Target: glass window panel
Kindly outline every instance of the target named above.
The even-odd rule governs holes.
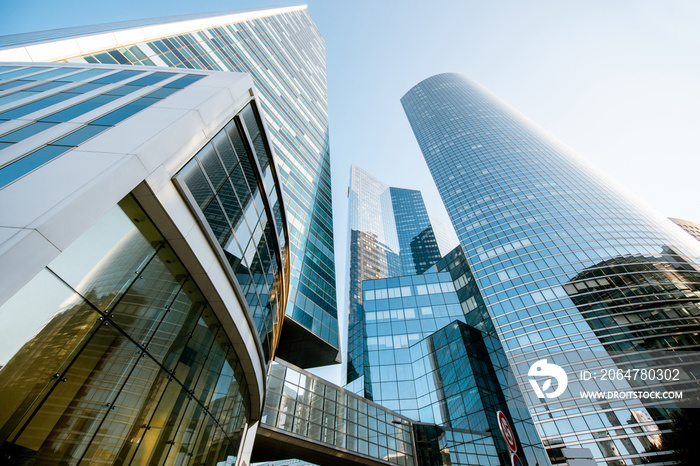
[[[86,83],[62,92],[69,93],[73,93],[77,94],[86,93],[95,89],[102,88],[105,84],[93,83]]]
[[[115,88],[105,93],[107,95],[124,96],[141,89],[141,87],[132,85],[129,82],[129,84]]]
[[[196,157],[200,162],[204,171],[213,185],[215,191],[218,191],[225,181],[227,177],[227,174],[212,144],[208,143],[203,149],[198,152]]]
[[[239,227],[241,218],[243,214],[242,209],[235,193],[234,192],[233,187],[229,180],[227,180],[220,189],[218,196],[230,221],[234,226],[236,232],[238,232],[238,227]]]
[[[11,94],[0,97],[0,105],[2,105],[19,100],[26,97],[36,95],[34,91],[24,90],[23,91],[19,91]]]
[[[229,235],[230,235],[231,229],[218,199],[215,198],[204,211],[204,215],[215,236],[220,244],[224,244]]]
[[[33,81],[48,79],[54,77],[66,74],[73,71],[77,71],[79,68],[59,68],[30,76],[25,78],[25,79]]]
[[[130,82],[130,85],[141,86],[151,85],[164,80],[175,75],[173,73],[157,72],[152,74],[138,79],[134,81]]]
[[[187,187],[195,199],[200,209],[204,210],[213,198],[215,194],[209,182],[206,178],[197,160],[193,159],[186,165],[180,173],[179,176],[181,180]]]
[[[190,278],[184,285],[177,297],[170,305],[168,312],[163,319],[158,328],[148,343],[149,353],[156,357],[168,369],[173,369],[178,362],[191,333],[199,318],[205,312],[212,312],[198,288]]]
[[[122,294],[117,293],[134,280],[140,271],[155,253],[152,244],[162,241],[162,237],[153,229],[148,227],[148,219],[133,200],[127,197],[100,219],[49,264],[49,268],[89,300],[97,309],[104,310]]]
[[[61,77],[58,81],[61,82],[74,82],[84,80],[89,78],[107,73],[110,70],[95,69],[87,70],[68,76]]]
[[[95,59],[97,63],[110,64],[118,64],[118,62],[108,53],[98,53],[94,55],[94,59]]]
[[[35,405],[36,409],[13,442],[28,449],[37,451],[34,458],[38,464],[47,464],[55,454],[67,461],[77,461],[94,434],[99,422],[110,411],[104,407],[110,405],[130,368],[138,359],[135,346],[123,335],[118,333],[111,326],[99,325],[90,335],[70,366],[63,374],[63,378],[54,382],[53,390]],[[63,428],[66,424],[74,427],[69,430]],[[104,364],[108,358],[110,364]]]
[[[220,157],[224,164],[227,173],[231,172],[238,162],[238,158],[225,132],[221,131],[213,138],[213,143]]]
[[[157,99],[161,99],[165,98],[174,93],[178,91],[180,89],[172,88],[162,88],[154,91],[146,95],[148,97]]]
[[[142,434],[146,430],[142,427],[147,424],[167,381],[167,374],[150,358],[143,357],[138,359],[128,374],[128,378],[117,394],[113,402],[115,409],[106,410],[107,417],[85,451],[82,462],[88,464],[98,464],[106,458],[115,459],[117,464],[128,464],[127,458],[131,457],[135,451],[134,441],[137,447]]]
[[[119,98],[119,96],[111,95],[100,95],[90,99],[43,118],[39,121],[62,122],[66,122],[111,102]]]
[[[18,80],[16,81],[0,83],[0,90],[6,90],[10,89],[31,83],[31,81],[23,80]]]
[[[60,146],[46,146],[0,169],[0,188],[5,186],[26,174],[55,158],[71,148]]]
[[[30,67],[6,73],[0,74],[0,79],[8,79],[29,74],[34,72],[49,69],[45,67]]]
[[[61,86],[66,85],[66,83],[64,82],[57,81],[53,81],[51,82],[45,83],[37,86],[31,87],[30,90],[34,92],[41,92],[50,90]]]
[[[101,83],[99,84],[115,83],[143,73],[142,71],[127,70],[123,70],[118,72],[111,75],[105,76],[92,81],[92,83]]]
[[[63,374],[68,363],[76,352],[83,346],[89,335],[99,325],[98,314],[83,300],[71,291],[67,294],[61,288],[62,284],[55,283],[55,278],[48,272],[43,272],[20,292],[23,296],[21,313],[29,317],[29,323],[19,325],[20,335],[23,328],[29,331],[29,327],[40,323],[42,315],[50,318],[34,329],[35,333],[13,354],[0,371],[0,389],[3,394],[3,401],[0,405],[0,426],[5,436],[10,435],[14,429],[16,435],[21,427],[20,421],[35,411],[51,386],[63,383],[53,374]],[[8,334],[8,329],[13,331],[18,325],[16,321],[11,326],[2,326],[3,342],[13,342],[13,337]],[[26,308],[27,302],[41,307],[30,313]],[[2,314],[16,304],[9,300],[9,308],[3,305]],[[43,421],[53,424],[49,419],[43,416]]]
[[[0,137],[0,141],[5,142],[9,142],[14,143],[19,142],[47,129],[51,127],[55,126],[55,123],[43,122],[36,122],[18,129],[4,135]]]
[[[171,277],[185,276],[186,272],[175,257],[173,252],[168,245],[163,245],[136,278],[128,290],[119,300],[116,305],[108,310],[112,321],[128,334],[138,343],[144,343],[158,326],[164,314],[173,302],[179,292],[181,285]]]
[[[158,101],[159,100],[143,97],[111,112],[106,115],[91,122],[92,124],[101,125],[107,125],[109,126],[114,125],[137,113]]]
[[[180,89],[186,87],[195,82],[205,77],[206,76],[200,75],[187,75],[165,85],[164,87],[176,88]]]
[[[108,52],[107,52],[111,57],[115,59],[117,63],[124,65],[129,64],[129,60],[122,54],[118,51],[117,50],[113,50]]]
[[[63,93],[59,93],[54,95],[45,97],[37,101],[26,104],[7,111],[0,114],[0,119],[14,119],[19,118],[39,110],[46,108],[74,97],[74,94]]]
[[[109,128],[105,126],[89,125],[79,129],[76,131],[53,142],[54,145],[61,145],[75,147]]]

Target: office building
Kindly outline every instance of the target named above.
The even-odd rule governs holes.
[[[258,93],[259,106],[268,126],[271,143],[276,153],[289,227],[291,251],[291,280],[283,334],[278,355],[299,366],[312,367],[336,362],[339,349],[335,282],[325,61],[324,41],[304,6],[262,10],[248,10],[178,16],[156,19],[131,21],[0,37],[0,61],[23,61],[118,64],[245,72],[251,75]]]
[[[364,330],[364,313],[362,307],[362,280],[421,273],[440,259],[439,250],[420,191],[390,187],[357,166],[351,165],[349,196],[348,303],[348,348],[345,375],[348,389],[372,400],[372,384],[366,361],[366,336]]]
[[[696,351],[700,342],[697,328],[700,311],[700,248],[695,240],[621,188],[564,145],[471,80],[454,73],[435,75],[416,85],[403,96],[401,102],[460,241],[470,267],[551,460],[559,461],[567,447],[588,448],[600,465],[667,464],[668,455],[658,438],[670,429],[670,412],[681,405],[677,400],[584,398],[582,392],[606,394],[634,390],[683,390],[684,399],[698,395]],[[678,369],[681,378],[652,384],[638,380],[580,380],[576,375],[580,370],[633,369]],[[569,386],[558,396],[539,398],[533,387],[538,384],[527,375],[543,358],[564,368]]]
[[[459,246],[422,274],[363,281],[367,357],[375,401],[412,419],[417,442],[420,464],[485,465],[508,465],[511,461],[511,452],[499,432],[498,411],[503,412],[512,424],[518,455],[524,465],[548,464],[547,457],[515,379],[460,246]]]
[[[278,344],[290,281],[289,239],[280,181],[251,78],[246,74],[183,69],[159,69],[87,64],[36,64],[6,62],[0,65],[0,231],[0,341],[0,461],[4,464],[215,464],[248,462],[263,406],[267,368]]]
[[[700,240],[700,224],[686,220],[674,218],[668,218],[673,222],[680,227],[685,231],[696,239]]]
[[[349,301],[350,305],[348,369],[364,368],[360,374],[349,371],[346,388],[410,419],[413,427],[419,464],[510,464],[510,452],[498,433],[497,412],[504,411],[512,423],[524,464],[547,464],[547,458],[516,383],[460,246],[441,258],[421,192],[389,186],[353,164],[351,170],[349,197]]]

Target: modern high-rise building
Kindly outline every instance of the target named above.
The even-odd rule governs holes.
[[[283,335],[278,355],[302,368],[337,363],[339,349],[334,261],[330,166],[324,41],[303,5],[265,10],[248,10],[178,16],[146,20],[140,20],[0,37],[0,61],[95,63],[229,71],[250,73],[257,91],[260,109],[266,122],[278,165],[289,226],[291,253],[291,279]]]
[[[375,402],[410,419],[417,442],[417,457],[422,465],[464,464],[507,465],[511,464],[511,451],[498,433],[498,411],[503,412],[513,425],[514,438],[524,465],[547,464],[547,457],[478,290],[461,248],[456,248],[441,258],[423,199],[419,191],[390,187],[353,164],[351,171],[349,197],[349,291],[350,315],[349,324],[348,389],[372,398]]]
[[[400,99],[460,241],[477,284],[552,462],[563,460],[564,447],[588,448],[600,465],[671,464],[660,438],[671,428],[670,413],[681,405],[678,390],[686,400],[698,396],[697,351],[700,347],[700,247],[696,241],[593,168],[578,155],[477,84],[460,74],[446,73],[428,78],[411,89]],[[551,376],[547,381],[538,377],[538,370]],[[639,374],[658,374],[654,381]]]
[[[0,67],[0,319],[0,461],[4,464],[245,464],[248,460],[263,407],[267,369],[279,341],[289,283],[289,240],[279,177],[250,76],[236,73],[107,65],[5,62]]]
[[[499,412],[503,413],[512,427],[514,449],[522,465],[545,465],[549,462],[528,410],[462,251],[459,245],[425,273],[364,281],[362,285],[367,355],[366,359],[375,401],[413,420],[415,434],[421,441],[417,450],[421,465],[510,465],[512,453],[499,431]]]
[[[345,375],[351,391],[373,399],[371,377],[367,369],[366,335],[364,329],[364,312],[362,308],[362,280],[391,277],[421,273],[438,261],[441,257],[421,193],[415,190],[390,187],[357,166],[351,165],[349,196],[348,295],[348,348]]]
[[[696,239],[700,240],[700,224],[686,220],[674,218],[668,218],[673,222],[680,227],[685,231]]]

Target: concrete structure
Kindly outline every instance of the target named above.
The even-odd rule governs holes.
[[[700,322],[700,246],[668,220],[647,207],[548,134],[474,82],[458,74],[447,73],[428,78],[411,89],[400,99],[461,243],[479,289],[551,459],[562,457],[561,448],[588,448],[597,462],[612,465],[635,464],[668,464],[668,453],[660,448],[659,435],[670,428],[669,411],[679,406],[678,401],[646,398],[620,398],[618,393],[683,391],[684,399],[698,395],[697,351],[700,347],[697,326]],[[541,399],[534,389],[542,362],[563,367],[568,387],[555,395],[554,382]],[[629,369],[677,370],[680,376],[651,382],[624,377],[608,380],[600,375],[607,369],[624,374]],[[617,399],[586,398],[585,393],[618,394]],[[590,380],[580,378],[581,369],[598,375]]]
[[[0,61],[26,61],[37,62],[58,61],[168,67],[245,72],[250,74],[258,91],[259,106],[268,126],[271,142],[276,154],[290,231],[291,259],[291,279],[283,335],[278,355],[299,366],[312,367],[337,362],[339,348],[335,283],[325,63],[324,41],[303,5],[262,10],[246,10],[157,18],[0,37]]]

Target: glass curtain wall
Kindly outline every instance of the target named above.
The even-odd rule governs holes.
[[[80,464],[207,464],[235,460],[250,412],[248,386],[236,353],[205,298],[165,239],[132,197],[128,196],[106,214],[0,308],[1,345],[0,350],[0,462],[7,464],[75,465]]]

